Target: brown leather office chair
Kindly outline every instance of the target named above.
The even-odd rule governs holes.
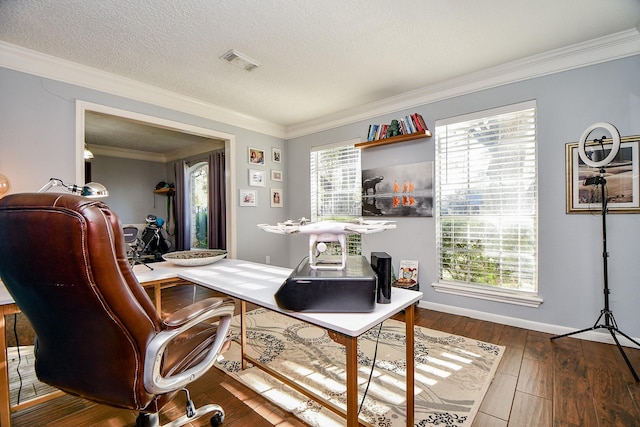
[[[116,214],[101,202],[75,195],[46,193],[42,194],[13,194],[0,199],[0,277],[32,325],[37,337],[35,346],[36,374],[41,381],[74,395],[108,405],[140,411],[136,424],[142,426],[157,425],[161,408],[189,383],[199,378],[214,364],[226,342],[234,307],[230,298],[210,298],[195,303],[161,319],[147,294],[134,276],[127,258],[122,226]],[[212,411],[211,423],[216,426],[224,420],[224,412],[219,405],[207,405],[197,410],[193,407],[187,391],[187,414],[169,425],[180,425]]]

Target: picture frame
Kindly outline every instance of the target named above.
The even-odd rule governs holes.
[[[248,159],[249,164],[256,165],[264,165],[265,163],[265,154],[264,150],[259,149],[250,147],[249,146]]]
[[[250,169],[249,172],[249,186],[260,187],[265,187],[266,185],[266,175],[265,171],[261,170]]]
[[[239,201],[240,205],[241,206],[250,206],[252,207],[257,206],[257,191],[255,190],[241,189],[240,191],[239,189],[240,195]]]
[[[418,269],[419,263],[417,260],[400,260],[399,267],[397,279],[394,283],[395,286],[405,287],[409,288],[414,286],[418,284],[419,268]]]
[[[271,170],[271,180],[274,181],[279,181],[277,182],[283,181],[283,178],[282,171],[278,170]]]
[[[282,189],[271,189],[270,193],[271,207],[283,207],[283,193]]]
[[[273,162],[278,164],[281,163],[282,156],[281,151],[280,149],[276,148],[272,148],[272,160]]]
[[[640,190],[639,177],[640,163],[638,157],[640,136],[630,136],[621,138],[620,150],[614,159],[602,169],[605,174],[607,198],[607,212],[612,213],[640,213]],[[589,167],[580,159],[578,142],[566,143],[566,214],[585,213],[591,214],[601,212],[602,208],[601,197],[601,187],[585,180],[600,176],[600,168]],[[605,158],[612,146],[612,139],[603,139],[603,144],[585,142],[585,151],[586,155],[595,155],[600,158]]]
[[[419,163],[388,166],[362,170],[362,217],[433,217],[434,161],[428,161]]]

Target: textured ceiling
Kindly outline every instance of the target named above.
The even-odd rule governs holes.
[[[630,0],[334,0],[192,0],[170,1],[82,0],[0,0],[0,40],[156,86],[285,127],[291,126],[504,63],[633,28],[640,22],[640,0]],[[218,58],[230,49],[236,49],[261,63],[255,71],[246,72]]]

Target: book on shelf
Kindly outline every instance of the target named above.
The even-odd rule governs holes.
[[[382,127],[381,128],[380,135],[379,139],[383,139],[387,137],[388,125],[389,124],[384,124],[380,126]]]
[[[415,133],[429,131],[422,116],[418,113],[414,113],[405,116],[398,119],[400,133],[403,135],[407,135]],[[367,141],[373,141],[387,138],[387,134],[390,124],[371,124],[369,127],[367,137]]]
[[[428,131],[428,128],[423,118],[420,114],[416,113],[415,112],[415,117],[416,121],[419,125],[421,129],[419,130],[422,131]]]
[[[403,134],[409,134],[411,133],[405,118],[402,118],[399,120],[402,133]]]
[[[368,141],[370,141],[374,140],[375,136],[377,131],[378,125],[374,124],[372,125],[370,125],[369,130]]]
[[[414,126],[412,120],[408,114],[406,117],[405,115],[405,121],[407,125],[408,133],[415,133],[416,131]]]
[[[418,114],[416,113],[414,113],[411,117],[417,132],[421,132],[425,130],[421,124],[418,118]]]

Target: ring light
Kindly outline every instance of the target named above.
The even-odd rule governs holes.
[[[592,125],[584,131],[579,141],[579,145],[578,152],[580,157],[586,165],[596,168],[605,166],[611,162],[617,155],[620,147],[620,134],[616,127],[609,123],[600,122]],[[598,128],[603,128],[609,131],[613,140],[613,144],[610,153],[603,160],[596,162],[590,159],[585,152],[585,142],[591,132]]]

